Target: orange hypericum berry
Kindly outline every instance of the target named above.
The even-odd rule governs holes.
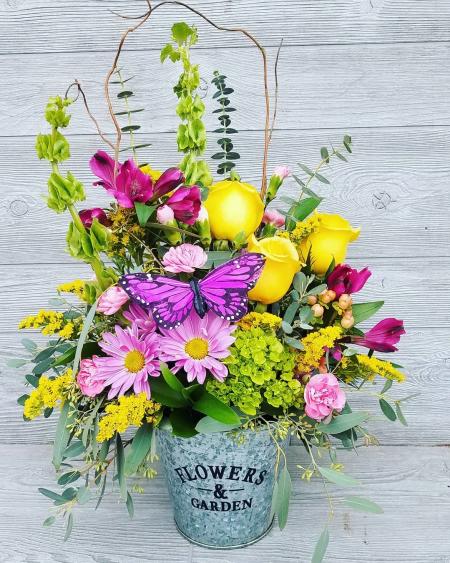
[[[324,309],[321,305],[317,303],[311,307],[314,317],[318,318],[323,316],[324,310]]]
[[[340,297],[338,302],[341,309],[345,310],[352,306],[352,297],[348,294],[342,294]]]
[[[317,302],[317,297],[313,295],[311,295],[307,297],[307,303],[310,305],[315,305]]]
[[[342,318],[341,321],[341,325],[344,329],[348,329],[352,328],[355,322],[355,320],[353,316],[349,318]]]

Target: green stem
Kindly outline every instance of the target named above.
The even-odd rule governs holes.
[[[134,131],[130,129],[129,133],[130,139],[130,145],[133,155],[134,160],[138,165],[138,160],[135,145]],[[131,112],[130,107],[127,95],[124,99],[124,103],[127,114],[128,125],[131,127],[132,125]],[[120,70],[118,69],[117,74],[123,91],[125,88],[125,86]]]

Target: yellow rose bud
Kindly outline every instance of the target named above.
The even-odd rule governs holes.
[[[211,186],[208,196],[204,204],[208,212],[211,232],[215,239],[225,239],[232,242],[239,233],[244,232],[246,238],[254,232],[260,224],[264,211],[264,206],[257,189],[249,184],[233,180],[223,180]]]
[[[161,171],[156,170],[152,169],[150,165],[147,164],[140,167],[141,171],[145,174],[151,177],[154,182],[155,182],[161,177],[162,173]]]
[[[360,228],[354,229],[347,220],[336,214],[331,214],[317,213],[316,216],[319,223],[318,228],[302,241],[299,248],[300,254],[300,259],[306,261],[309,252],[313,272],[317,274],[325,274],[334,257],[336,265],[341,263],[345,260],[348,244],[358,238],[360,232]]]
[[[248,251],[255,252],[263,254],[266,258],[265,264],[261,275],[254,288],[248,293],[249,299],[258,301],[264,304],[271,304],[281,299],[287,292],[291,286],[294,275],[300,269],[301,265],[295,245],[288,239],[280,237],[272,237],[263,239],[259,241],[252,234],[248,242]]]

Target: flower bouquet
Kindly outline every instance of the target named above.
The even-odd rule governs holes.
[[[51,163],[47,204],[55,213],[68,213],[67,249],[71,256],[91,266],[95,277],[58,285],[57,310],[42,310],[22,320],[20,329],[37,329],[50,338],[44,347],[27,338],[22,341],[30,357],[14,361],[16,366],[30,364],[27,382],[32,389],[20,398],[25,420],[58,415],[52,462],[57,472],[57,490],[39,489],[54,505],[44,525],[51,525],[58,516],[66,520],[68,538],[78,506],[93,500],[98,505],[105,494],[116,490],[132,518],[134,477],[154,477],[154,461],[161,456],[174,505],[177,527],[192,541],[212,547],[236,547],[254,542],[269,530],[275,514],[281,530],[287,521],[291,482],[286,460],[288,438],[297,437],[304,445],[310,462],[298,466],[299,477],[307,481],[317,476],[336,485],[356,485],[337,460],[337,449],[377,443],[366,427],[371,413],[351,410],[351,398],[381,377],[385,386],[372,392],[386,418],[406,424],[399,401],[390,397],[391,384],[405,380],[397,365],[374,356],[374,352],[394,352],[404,330],[402,321],[388,317],[366,331],[359,325],[378,311],[384,302],[359,303],[355,297],[372,274],[367,267],[359,271],[344,262],[348,245],[360,235],[342,216],[317,212],[322,199],[313,190],[315,182],[328,184],[322,169],[336,159],[346,161],[353,148],[347,134],[339,148],[322,148],[316,168],[300,164],[299,176],[281,165],[266,179],[267,153],[271,136],[267,87],[265,142],[260,190],[243,180],[238,173],[230,97],[233,91],[218,71],[211,78],[220,126],[209,136],[216,137],[221,150],[212,157],[217,166],[215,181],[209,164],[203,158],[207,135],[202,119],[206,107],[198,92],[201,77],[189,50],[198,40],[196,29],[182,22],[172,25],[172,41],[161,50],[161,60],[182,64],[182,72],[174,89],[180,123],[176,138],[182,161],[160,172],[141,159],[147,145],[136,142],[135,110],[130,107],[132,95],[126,75],[118,67],[119,54],[127,35],[143,24],[157,6],[125,34],[105,84],[106,96],[118,137],[113,143],[102,131],[90,111],[80,83],[74,84],[109,151],[98,150],[89,162],[95,192],[104,190],[112,197],[109,207],[77,210],[76,205],[86,197],[83,185],[62,164],[70,158],[69,142],[62,132],[70,123],[69,107],[75,100],[67,96],[51,98],[44,112],[51,131],[37,136],[37,156]],[[362,497],[344,497],[345,504],[370,512],[382,512],[376,503]],[[280,189],[289,177],[299,186],[297,197],[279,197]],[[317,543],[314,561],[320,561],[329,539],[326,527]],[[129,135],[129,158],[119,159],[122,134]],[[124,107],[118,112],[111,100],[113,84]]]

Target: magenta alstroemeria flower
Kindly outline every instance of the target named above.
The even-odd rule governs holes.
[[[346,264],[340,264],[334,268],[334,269],[328,277],[327,282],[328,289],[333,290],[336,294],[337,299],[343,294],[351,294],[360,291],[364,286],[371,274],[367,267],[358,272],[357,270],[352,268]]]
[[[114,178],[114,171],[115,161],[105,151],[99,150],[95,154],[89,161],[89,165],[92,173],[100,179],[100,181],[94,183],[94,185],[102,185],[109,193],[109,190],[113,190],[115,185]],[[117,163],[117,173],[120,173],[121,164]]]
[[[199,186],[194,186],[190,187],[182,186],[173,193],[165,203],[168,206],[173,210],[175,218],[180,221],[189,225],[193,225],[197,219],[201,206],[201,192]]]
[[[114,179],[114,171],[115,161],[105,151],[99,151],[90,159],[90,167],[92,172],[101,179],[93,185],[100,185],[104,187],[109,194],[115,198],[120,206],[126,208],[133,208],[135,202],[145,203],[151,199],[153,195],[153,182],[150,176],[141,171],[133,160],[127,160],[122,164],[117,164],[117,174]]]
[[[351,336],[351,341],[356,344],[380,352],[393,352],[398,350],[394,345],[398,343],[402,335],[406,333],[404,328],[403,321],[393,318],[387,318],[378,323],[363,336]]]
[[[79,212],[79,216],[85,228],[89,229],[92,225],[93,220],[96,219],[103,225],[108,226],[111,224],[105,212],[102,208],[93,208],[91,209],[84,209]]]
[[[154,188],[152,199],[156,199],[174,190],[181,184],[185,181],[185,178],[182,171],[175,167],[171,167],[164,172],[156,182]]]
[[[115,189],[111,192],[121,207],[128,208],[133,208],[135,202],[145,203],[151,199],[153,195],[153,183],[151,177],[140,170],[133,160],[127,160],[122,165],[116,178]]]

